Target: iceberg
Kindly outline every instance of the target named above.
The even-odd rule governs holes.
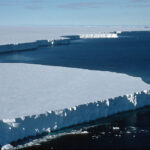
[[[0,45],[0,53],[4,53],[16,51],[20,51],[36,49],[39,47],[46,46],[51,46],[62,45],[71,44],[69,43],[73,40],[81,39],[92,38],[118,38],[118,37],[117,33],[102,33],[98,34],[84,34],[80,35],[64,36],[60,37],[56,39],[50,40],[37,40],[34,42],[19,43],[15,43],[11,44]]]
[[[0,77],[0,107],[1,111],[0,118],[0,145],[2,146],[16,140],[26,137],[49,132],[71,126],[87,122],[112,115],[121,112],[138,109],[139,108],[150,105],[150,85],[143,82],[140,78],[128,76],[129,75],[115,73],[104,71],[94,71],[82,69],[59,67],[25,64],[13,64],[5,63],[0,65],[1,72]]]

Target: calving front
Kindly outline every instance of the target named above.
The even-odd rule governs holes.
[[[0,75],[0,93],[1,97],[0,102],[1,102],[0,127],[0,145],[4,145],[25,137],[32,136],[46,132],[49,132],[66,127],[94,120],[112,115],[117,113],[135,109],[150,105],[150,91],[149,93],[150,86],[142,81],[143,80],[123,74],[101,71],[93,71],[82,69],[59,67],[25,64],[11,64],[8,63],[4,64],[0,64],[0,69],[3,70]]]

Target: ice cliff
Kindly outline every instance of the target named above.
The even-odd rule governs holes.
[[[112,115],[121,112],[138,109],[139,108],[150,105],[150,86],[142,81],[141,79],[122,74],[114,73],[105,71],[94,71],[82,69],[59,67],[25,64],[0,64],[1,73],[0,76],[0,107],[1,111],[0,118],[0,145],[4,145],[25,137],[31,136],[35,136],[44,132],[51,132],[51,131],[94,120]]]
[[[49,40],[38,40],[34,42],[24,43],[16,43],[12,44],[0,45],[0,53],[3,53],[15,51],[21,51],[35,49],[39,47],[45,46],[49,46],[62,45],[69,44],[71,40],[81,39],[90,38],[118,38],[118,37],[117,33],[103,33],[99,34],[86,34],[76,35],[60,37],[59,39]]]

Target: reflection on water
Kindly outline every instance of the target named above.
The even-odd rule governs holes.
[[[134,149],[149,149],[150,147],[150,107],[146,107],[148,108],[143,108],[136,111],[132,111],[118,114],[110,117],[98,120],[94,122],[84,124],[67,129],[65,129],[52,134],[55,135],[59,134],[62,136],[58,136],[54,138],[42,138],[44,139],[42,143],[41,143],[37,141],[36,145],[30,147],[24,148],[22,149],[27,150],[39,150],[60,149]],[[20,141],[22,143],[13,143],[13,145],[21,144],[24,142]],[[65,133],[65,135],[61,135],[61,133]]]

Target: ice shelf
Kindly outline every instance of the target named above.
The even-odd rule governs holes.
[[[1,72],[0,77],[0,111],[1,109],[0,118],[0,145],[4,145],[22,138],[29,136],[33,136],[45,132],[50,132],[54,130],[94,120],[112,115],[117,113],[135,109],[150,105],[150,85],[146,84],[139,78],[128,76],[129,75],[100,71],[93,71],[81,69],[37,65],[25,64],[11,64],[8,63],[4,64],[0,64],[0,68]]]
[[[100,34],[86,34],[76,35],[60,37],[58,39],[50,40],[38,40],[34,42],[20,43],[8,44],[4,45],[0,45],[0,53],[4,53],[8,52],[19,51],[30,50],[35,49],[39,47],[46,46],[50,46],[63,45],[70,44],[71,40],[81,39],[94,38],[118,38],[118,37],[117,33],[102,33]]]

